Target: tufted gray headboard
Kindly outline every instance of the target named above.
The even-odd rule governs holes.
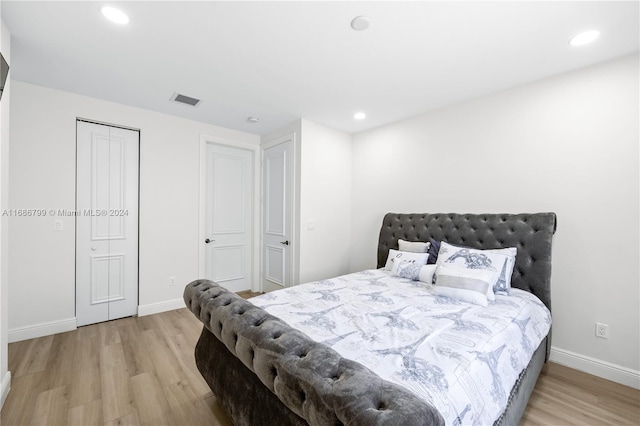
[[[517,247],[517,255],[511,285],[535,294],[551,311],[550,281],[551,271],[551,254],[552,238],[556,228],[556,213],[506,214],[475,214],[433,213],[409,214],[387,213],[384,218],[379,238],[377,264],[379,268],[385,265],[388,255],[389,249],[398,249],[398,239],[427,242],[431,238],[438,240],[479,249],[490,249],[510,247]]]

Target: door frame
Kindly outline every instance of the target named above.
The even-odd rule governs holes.
[[[300,246],[299,230],[300,226],[299,203],[300,195],[299,191],[300,185],[300,157],[299,159],[300,150],[298,146],[297,134],[295,131],[269,140],[261,144],[260,156],[261,168],[263,167],[264,155],[265,150],[286,142],[292,141],[292,158],[291,187],[290,207],[291,217],[291,223],[290,238],[292,249],[290,252],[290,281],[289,286],[293,286],[299,284],[299,268]],[[263,249],[264,243],[263,238],[264,212],[264,203],[261,203],[260,210],[260,260],[261,264],[259,284],[261,292],[263,290],[262,286],[263,262]],[[264,200],[262,174],[260,189],[261,199]]]
[[[261,183],[260,177],[261,173],[260,162],[256,160],[260,154],[260,146],[245,142],[206,135],[202,134],[200,137],[200,158],[199,209],[198,254],[198,273],[200,277],[204,277],[206,273],[206,253],[204,240],[207,238],[206,233],[206,208],[207,144],[213,144],[243,150],[249,151],[251,155],[253,177],[252,212],[252,233],[250,253],[251,253],[251,292],[260,292],[258,279],[260,268],[260,199],[260,192],[259,187]]]

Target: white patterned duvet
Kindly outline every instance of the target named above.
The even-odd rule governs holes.
[[[535,295],[513,288],[508,295],[496,295],[496,300],[483,307],[435,295],[432,285],[392,276],[384,270],[368,270],[331,279],[304,284],[259,296],[250,301],[310,336],[314,340],[328,345],[345,357],[361,363],[385,379],[406,387],[438,409],[448,424],[492,424],[505,409],[510,391],[522,370],[527,366],[533,353],[550,330],[551,320],[549,311]]]

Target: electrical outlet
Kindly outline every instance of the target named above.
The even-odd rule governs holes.
[[[609,337],[609,328],[608,324],[596,323],[595,329],[595,333],[596,337],[598,337],[606,339]]]
[[[169,285],[171,286],[175,286],[175,276],[170,276],[169,279]]]

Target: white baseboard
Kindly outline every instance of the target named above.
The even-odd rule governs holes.
[[[1,409],[7,397],[11,387],[11,372],[7,371],[0,383],[0,409]]]
[[[65,320],[42,323],[24,327],[8,330],[8,342],[11,343],[70,331],[77,329],[76,318],[74,317]],[[186,304],[182,298],[150,304],[138,306],[138,316],[144,316],[167,311],[184,308]]]
[[[138,305],[138,316],[143,316],[150,315],[167,311],[179,309],[186,307],[184,300],[181,298],[167,301],[149,304],[143,305]]]
[[[37,324],[29,326],[8,330],[8,341],[9,343],[36,338],[74,330],[77,329],[76,318],[74,317],[63,320]]]
[[[552,346],[550,353],[550,360],[556,363],[600,377],[609,380],[640,390],[640,371],[631,369],[576,353],[558,348]]]

